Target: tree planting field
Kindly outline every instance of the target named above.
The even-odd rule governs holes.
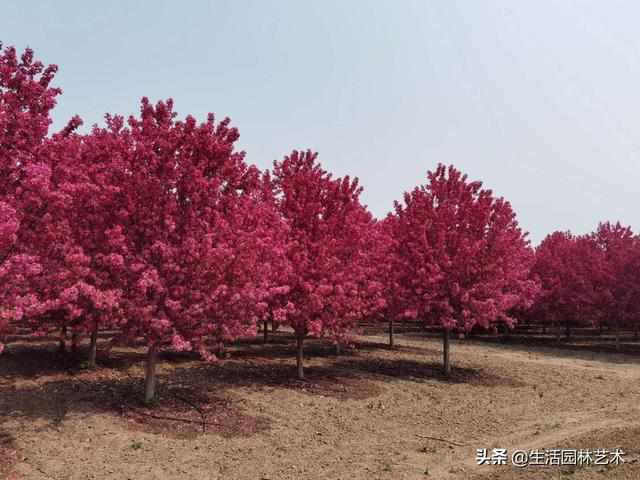
[[[572,343],[562,348],[554,348],[555,336],[513,332],[508,342],[495,337],[452,340],[453,373],[446,379],[441,372],[442,341],[435,331],[414,331],[396,335],[396,347],[390,350],[381,331],[369,329],[356,340],[354,349],[343,347],[339,356],[330,342],[309,341],[305,348],[306,380],[297,379],[295,365],[295,339],[291,330],[281,329],[264,345],[261,338],[246,338],[228,346],[219,362],[203,363],[196,353],[162,351],[158,363],[158,407],[142,407],[139,401],[145,368],[146,346],[117,348],[98,356],[99,369],[83,369],[84,345],[75,355],[58,353],[57,337],[11,336],[0,364],[0,407],[3,448],[2,474],[23,479],[392,479],[449,478],[472,479],[551,478],[582,479],[640,479],[640,367],[637,362],[640,343],[625,335],[621,353],[614,353],[613,335],[575,332]],[[549,467],[477,466],[476,448],[528,449],[548,448],[625,450],[625,463],[619,466]]]
[[[208,114],[205,121],[177,114],[172,98],[155,102],[143,96],[137,115],[105,114],[104,125],[81,130],[82,120],[74,115],[59,132],[48,131],[60,89],[52,83],[58,67],[38,61],[30,50],[0,45],[0,474],[9,479],[222,479],[569,478],[640,478],[638,462],[640,385],[640,235],[619,222],[603,221],[591,233],[551,232],[534,249],[510,202],[451,165],[440,164],[394,202],[390,213],[376,219],[362,200],[359,178],[325,171],[313,150],[293,150],[265,170],[249,163],[235,145],[241,135],[230,119]],[[537,464],[518,470],[514,448]]]

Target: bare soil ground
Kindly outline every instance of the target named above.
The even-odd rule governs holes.
[[[336,356],[333,346],[324,341],[306,341],[306,381],[295,380],[295,347],[290,334],[283,330],[263,346],[260,339],[248,339],[228,347],[229,358],[207,365],[191,354],[165,352],[159,361],[160,406],[144,409],[139,403],[144,364],[144,348],[116,348],[99,356],[100,370],[81,370],[81,360],[56,353],[55,338],[39,340],[15,337],[0,358],[0,478],[41,479],[419,479],[640,479],[640,349],[636,342],[625,341],[625,354],[611,353],[611,337],[581,341],[579,335],[569,348],[553,348],[550,338],[515,335],[506,343],[485,338],[452,342],[453,376],[446,379],[440,375],[441,342],[431,331],[396,336],[397,347],[390,351],[381,332],[369,331],[358,339],[357,348]],[[626,463],[616,467],[476,466],[476,448],[516,448],[624,449]]]

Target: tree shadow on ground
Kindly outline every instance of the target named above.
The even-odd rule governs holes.
[[[379,393],[380,389],[371,379],[365,378],[355,372],[346,370],[331,364],[319,366],[305,366],[305,379],[298,379],[295,364],[271,361],[264,359],[258,359],[254,361],[232,359],[225,361],[199,365],[180,369],[180,376],[187,379],[188,384],[207,384],[213,382],[218,383],[221,388],[247,387],[257,389],[266,387],[293,390],[312,395],[319,395],[343,399],[361,399],[370,397]]]
[[[424,354],[425,348],[401,347],[391,350],[384,344],[360,341],[359,348],[336,357],[334,346],[328,340],[310,341],[305,347],[305,358],[321,357],[320,364],[307,364],[304,381],[296,377],[293,338],[265,346],[250,340],[234,345],[231,359],[205,364],[193,352],[163,353],[158,364],[158,393],[160,404],[156,409],[141,406],[142,381],[146,352],[140,348],[114,349],[100,360],[101,365],[96,371],[80,369],[78,359],[58,354],[53,343],[49,347],[22,345],[11,349],[0,363],[0,413],[5,419],[17,416],[42,421],[37,428],[56,430],[70,413],[96,414],[109,413],[132,422],[133,426],[142,430],[181,436],[209,433],[226,436],[249,435],[268,427],[268,421],[246,411],[229,393],[236,387],[287,389],[308,395],[319,395],[341,399],[364,399],[375,396],[382,390],[381,380],[398,379],[415,381],[436,380],[440,382],[492,386],[496,385],[515,386],[520,385],[481,370],[454,368],[452,377],[443,377],[438,363],[407,360],[396,355],[406,350],[410,353]],[[367,354],[383,348],[388,359],[376,359]]]
[[[421,382],[427,380],[434,380],[445,383],[487,386],[523,387],[527,384],[512,378],[488,372],[478,369],[453,366],[449,376],[444,375],[441,363],[400,359],[355,358],[337,362],[336,367],[368,373],[377,376],[382,376],[405,380]]]
[[[423,354],[436,351],[428,346],[395,345],[392,349],[387,343],[373,341],[369,339],[365,340],[358,339],[349,345],[342,345],[338,354],[335,345],[328,338],[305,337],[304,352],[305,358],[336,358],[356,356],[369,352],[382,351],[388,351],[399,353]],[[291,334],[279,334],[279,336],[265,343],[259,338],[251,337],[242,339],[228,345],[226,350],[231,358],[242,359],[255,359],[260,358],[273,359],[294,358],[296,354],[296,338]]]
[[[490,345],[524,353],[538,353],[547,356],[577,358],[588,360],[593,359],[596,355],[598,360],[613,363],[626,363],[640,359],[640,341],[635,341],[632,333],[627,332],[621,337],[621,349],[616,351],[614,335],[607,331],[600,336],[594,329],[576,329],[572,333],[570,342],[566,342],[562,336],[560,345],[556,339],[555,334],[544,334],[534,331],[530,334],[523,330],[516,331],[508,335],[485,332],[475,332],[462,339],[452,339],[452,343],[468,343],[478,345]],[[414,328],[410,330],[405,334],[395,333],[398,341],[407,340],[414,342],[421,339],[429,339],[431,344],[434,341],[441,341],[442,335],[438,327],[430,327],[425,330]],[[385,335],[384,330],[373,327],[367,327],[363,338]]]
[[[78,369],[78,360],[70,355],[60,354],[54,346],[50,345],[10,345],[2,354],[0,375],[5,380],[28,379],[34,379],[44,376],[60,374],[68,374]]]
[[[74,352],[60,353],[56,344],[51,343],[47,344],[40,343],[34,344],[12,344],[3,352],[0,361],[0,376],[4,381],[27,380],[36,380],[42,377],[61,375],[72,375],[82,371],[87,366],[88,348],[80,347]],[[122,349],[118,348],[109,350],[101,349],[98,354],[97,363],[101,368],[116,369],[128,369],[146,359],[145,352],[129,348]]]
[[[47,345],[22,345],[11,348],[0,364],[0,417],[5,420],[16,417],[29,419],[33,427],[39,430],[57,430],[70,413],[94,414],[109,413],[133,422],[134,428],[181,437],[205,433],[211,433],[224,436],[249,435],[268,427],[268,421],[247,412],[228,395],[228,389],[240,386],[284,388],[298,391],[305,394],[329,396],[337,398],[366,398],[377,394],[380,388],[373,382],[329,365],[308,368],[306,380],[298,380],[292,360],[295,351],[290,344],[284,352],[291,362],[282,364],[278,359],[245,358],[226,360],[205,364],[192,352],[163,352],[158,363],[158,387],[159,407],[148,408],[141,405],[142,382],[145,360],[145,349],[117,349],[102,357],[97,370],[82,369],[79,359],[67,354],[58,354],[54,342]],[[327,355],[331,348],[321,345],[309,351]]]
[[[57,430],[70,413],[79,413],[87,415],[110,414],[130,422],[130,428],[182,438],[186,438],[201,434],[214,434],[226,437],[251,435],[268,427],[269,422],[264,418],[247,413],[243,406],[229,399],[224,393],[224,389],[214,383],[203,385],[195,383],[177,384],[177,372],[162,376],[158,386],[157,405],[142,405],[143,380],[125,373],[103,369],[93,372],[85,372],[59,380],[46,381],[40,384],[18,387],[1,385],[0,390],[0,418],[6,421],[12,418],[26,418],[36,431]]]
[[[60,352],[57,341],[52,338],[30,337],[21,336],[15,339],[16,341],[6,346],[0,358],[0,378],[5,381],[26,380],[33,380],[54,375],[74,375],[88,367],[88,344],[78,345],[74,351]],[[96,363],[99,368],[118,370],[125,370],[138,366],[142,366],[146,360],[147,351],[145,346],[135,345],[113,346],[108,341],[99,343]],[[166,350],[160,354],[161,361],[166,361],[172,364],[181,364],[202,360],[198,352],[177,352]]]
[[[554,335],[529,334],[520,332],[507,335],[492,335],[487,333],[476,335],[469,339],[473,342],[504,345],[508,347],[522,351],[530,351],[534,349],[538,351],[546,351],[557,356],[565,355],[570,356],[581,355],[583,359],[595,354],[609,354],[608,361],[615,363],[624,363],[635,357],[640,357],[640,341],[633,340],[632,334],[626,334],[622,337],[619,351],[615,346],[615,336],[608,334],[599,335],[576,331],[567,342],[562,336],[559,344]],[[601,360],[607,358],[601,355]]]

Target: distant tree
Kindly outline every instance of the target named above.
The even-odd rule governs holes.
[[[616,339],[616,348],[620,350],[620,328],[631,328],[637,332],[640,319],[640,240],[632,231],[630,227],[623,226],[618,222],[614,224],[606,222],[600,224],[593,236],[603,252],[611,273],[611,278],[609,287],[610,295],[604,306],[604,321],[614,328]]]
[[[390,347],[395,347],[395,324],[396,320],[402,319],[403,309],[406,302],[406,291],[399,281],[399,276],[403,269],[402,258],[398,256],[397,216],[389,213],[383,220],[375,222],[372,238],[372,244],[369,251],[370,261],[375,269],[373,276],[380,282],[381,296],[383,301],[379,304],[380,308],[374,312],[374,320],[383,320],[388,324],[389,342]]]
[[[501,198],[497,198],[478,181],[471,182],[453,166],[439,165],[435,171],[427,173],[428,182],[404,195],[404,204],[395,202],[397,251],[396,255],[402,260],[398,281],[405,290],[403,315],[413,319],[423,319],[432,324],[438,323],[442,327],[444,346],[444,374],[450,375],[449,332],[456,332],[462,336],[470,331],[476,325],[486,329],[494,328],[498,321],[505,322],[510,329],[515,321],[509,314],[512,308],[529,303],[536,286],[528,276],[533,254],[525,234],[519,227],[510,204]]]
[[[541,291],[532,308],[532,315],[545,324],[555,326],[557,341],[560,341],[560,324],[565,323],[567,340],[570,336],[570,327],[572,323],[582,325],[595,325],[602,317],[605,305],[609,302],[610,292],[611,272],[605,256],[592,236],[574,236],[569,232],[554,232],[546,237],[536,249],[535,262],[532,271],[540,281]]]

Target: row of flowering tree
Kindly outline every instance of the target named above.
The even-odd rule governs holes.
[[[62,350],[70,333],[74,346],[82,337],[89,337],[89,362],[96,362],[98,331],[110,330],[113,345],[144,340],[147,348],[147,370],[143,397],[148,401],[154,398],[156,362],[162,349],[192,350],[212,361],[225,343],[255,333],[258,325],[269,320],[292,328],[297,342],[297,375],[303,379],[304,338],[328,336],[336,345],[352,339],[358,320],[372,318],[389,320],[392,341],[393,323],[399,319],[437,325],[443,333],[445,374],[450,372],[449,341],[452,334],[463,337],[474,328],[495,329],[499,323],[513,328],[516,314],[526,313],[559,326],[561,322],[608,322],[617,330],[638,324],[640,243],[629,229],[604,223],[593,235],[578,237],[560,233],[552,234],[534,252],[509,203],[452,167],[440,165],[381,221],[374,219],[360,200],[361,189],[356,178],[335,178],[321,167],[313,151],[294,151],[265,172],[249,164],[235,146],[239,133],[227,119],[217,122],[211,113],[202,123],[190,116],[178,117],[171,100],[153,103],[143,98],[138,116],[106,115],[104,125],[79,134],[80,119],[74,118],[60,131],[49,135],[50,113],[61,90],[50,86],[57,68],[36,61],[30,49],[19,56],[13,47],[0,47],[0,329],[26,329],[36,334],[59,332]]]
[[[143,98],[139,116],[106,115],[106,125],[84,134],[76,133],[81,121],[75,117],[62,131],[49,135],[50,113],[61,90],[50,86],[57,68],[35,61],[31,49],[20,55],[10,46],[0,55],[0,250],[0,327],[27,328],[36,334],[59,331],[62,350],[69,332],[74,340],[85,334],[90,337],[89,361],[95,363],[99,328],[116,332],[111,341],[116,344],[144,339],[148,349],[145,400],[155,395],[155,366],[159,350],[196,350],[204,359],[213,360],[224,342],[255,333],[257,322],[268,319],[292,326],[298,340],[298,376],[303,377],[303,340],[306,335],[330,335],[336,342],[348,338],[357,320],[373,314],[383,301],[368,253],[372,240],[374,219],[360,202],[358,180],[334,178],[317,164],[317,154],[295,152],[275,164],[272,172],[262,172],[245,162],[243,153],[233,149],[239,134],[228,119],[216,123],[212,114],[201,124],[192,117],[178,118],[171,100],[154,104]]]
[[[541,290],[532,307],[526,314],[532,321],[555,327],[558,341],[560,340],[560,330],[563,325],[569,341],[571,325],[594,326],[608,326],[615,332],[616,348],[620,349],[620,329],[637,330],[640,326],[640,238],[627,227],[607,222],[599,225],[596,231],[586,235],[576,236],[568,232],[555,232],[547,236],[536,249],[535,262],[532,268],[532,277],[540,284]]]

